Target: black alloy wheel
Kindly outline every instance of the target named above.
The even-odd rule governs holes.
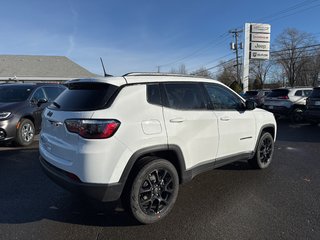
[[[271,134],[267,132],[263,132],[259,140],[257,147],[256,152],[254,157],[248,161],[250,165],[252,165],[254,168],[261,169],[267,168],[270,164],[272,160],[274,149],[274,142],[273,138]]]
[[[133,215],[138,221],[144,224],[154,223],[167,215],[172,209],[178,195],[179,183],[178,175],[176,169],[169,161],[162,159],[156,159],[143,166],[137,174],[132,186],[130,196],[130,208]]]

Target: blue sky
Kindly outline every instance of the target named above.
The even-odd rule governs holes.
[[[53,55],[66,56],[92,72],[102,74],[99,57],[103,58],[109,73],[119,75],[133,71],[156,71],[158,65],[162,71],[169,71],[173,68],[178,68],[180,64],[184,63],[188,71],[193,71],[201,67],[212,67],[221,60],[227,60],[233,57],[232,53],[229,49],[229,44],[232,39],[228,31],[235,28],[242,28],[245,22],[257,22],[270,23],[272,27],[271,41],[286,28],[296,28],[301,31],[312,33],[320,41],[320,0],[247,1],[225,0],[221,1],[205,0],[157,0],[57,0],[53,1],[43,0],[2,0],[0,11],[0,54],[37,55]]]

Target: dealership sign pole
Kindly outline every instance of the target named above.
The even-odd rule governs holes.
[[[243,56],[243,75],[242,79],[243,89],[244,92],[249,90],[249,79],[250,59],[261,60],[268,60],[270,56],[270,39],[271,27],[269,24],[249,23],[245,23],[245,40]]]

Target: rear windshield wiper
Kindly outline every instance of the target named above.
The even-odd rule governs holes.
[[[53,101],[53,105],[58,108],[62,107],[58,104],[59,103],[54,102]]]

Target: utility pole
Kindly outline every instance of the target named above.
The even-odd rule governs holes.
[[[237,81],[240,85],[241,83],[240,76],[240,72],[239,65],[240,67],[239,58],[239,53],[238,49],[242,49],[242,43],[239,44],[238,39],[241,32],[243,32],[243,30],[233,29],[235,30],[230,30],[229,33],[231,33],[233,35],[234,41],[230,45],[231,50],[234,50],[236,55],[236,65],[235,65],[237,72]]]

